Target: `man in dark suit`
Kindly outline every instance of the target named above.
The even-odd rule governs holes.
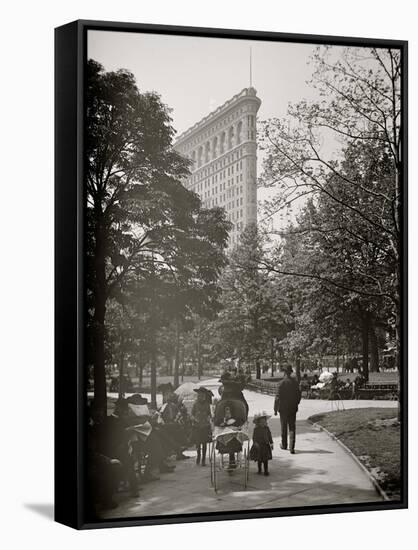
[[[285,365],[285,377],[279,386],[275,400],[274,409],[275,416],[279,411],[281,424],[281,449],[287,449],[288,445],[288,430],[289,432],[289,449],[291,454],[295,454],[296,422],[296,415],[301,397],[299,385],[296,379],[291,376],[293,370],[290,365]]]

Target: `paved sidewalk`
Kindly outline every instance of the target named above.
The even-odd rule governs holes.
[[[281,450],[279,444],[280,420],[276,417],[271,418],[269,424],[273,434],[274,444],[273,459],[270,463],[270,477],[257,475],[255,463],[251,463],[248,489],[243,489],[243,471],[236,470],[233,474],[221,473],[219,479],[219,490],[216,494],[210,484],[210,467],[195,466],[195,451],[186,452],[193,458],[178,463],[174,473],[160,475],[161,479],[143,486],[137,499],[119,495],[120,505],[114,510],[107,512],[103,517],[108,518],[243,510],[369,502],[377,502],[382,500],[365,473],[341,447],[325,433],[317,429],[305,420],[309,415],[329,410],[330,402],[302,402],[297,427],[296,455]],[[250,416],[262,408],[271,409],[272,397],[246,392],[250,407]],[[384,402],[349,401],[355,407],[378,406]]]

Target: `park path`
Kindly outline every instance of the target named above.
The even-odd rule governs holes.
[[[177,463],[175,472],[161,475],[161,480],[145,484],[141,489],[139,498],[130,498],[123,494],[117,496],[120,503],[117,508],[105,513],[104,518],[113,518],[242,510],[251,510],[272,508],[374,502],[382,500],[367,475],[337,442],[308,422],[307,418],[313,414],[331,410],[331,402],[315,400],[302,400],[297,425],[296,454],[292,455],[288,452],[280,449],[280,420],[274,416],[269,420],[274,442],[273,459],[270,463],[270,477],[257,475],[255,463],[251,463],[249,482],[245,491],[243,485],[243,472],[238,470],[231,474],[221,473],[219,479],[219,489],[216,494],[210,484],[210,466],[202,467],[195,464],[195,450],[185,452],[192,458]],[[264,409],[271,412],[274,398],[246,390],[245,395],[250,407],[250,425],[252,429],[252,416],[258,411]],[[394,402],[372,401],[346,401],[346,408],[358,408],[366,406],[397,406]]]

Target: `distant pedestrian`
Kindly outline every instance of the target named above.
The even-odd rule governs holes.
[[[339,399],[338,387],[339,383],[338,379],[338,375],[335,371],[333,374],[333,378],[331,380],[329,384],[329,390],[328,399],[331,400],[335,400]]]
[[[295,454],[296,426],[296,415],[301,398],[301,393],[297,380],[291,376],[293,369],[289,364],[285,368],[285,377],[279,386],[274,406],[274,412],[276,416],[279,411],[281,424],[281,449],[288,449],[288,430],[289,432],[289,449],[291,454]]]
[[[272,435],[267,423],[269,415],[264,411],[255,415],[253,421],[255,425],[253,436],[253,444],[250,451],[250,459],[257,462],[258,470],[258,474],[262,475],[262,465],[263,467],[265,476],[269,476],[268,461],[272,459],[273,440]]]
[[[365,380],[360,371],[359,372],[354,381],[354,387],[353,391],[354,395],[354,399],[359,399],[360,393],[360,389],[363,388],[364,384],[365,384]]]

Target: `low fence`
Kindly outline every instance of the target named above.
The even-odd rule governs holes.
[[[372,399],[393,400],[397,400],[399,396],[399,388],[398,384],[374,384],[366,383],[363,387],[358,390],[358,399]]]
[[[355,395],[351,389],[341,389],[337,390],[341,399],[368,399],[377,400],[381,399],[390,400],[394,400],[398,399],[399,387],[397,383],[372,383],[368,382],[363,387],[356,390]],[[277,394],[278,387],[281,382],[254,379],[246,384],[246,389],[273,396]],[[315,399],[328,399],[330,394],[330,388],[327,387],[322,390],[302,391],[302,398]]]
[[[259,380],[255,379],[256,380],[252,380],[246,384],[246,389],[270,395],[276,395],[280,382],[267,381],[263,380]]]

